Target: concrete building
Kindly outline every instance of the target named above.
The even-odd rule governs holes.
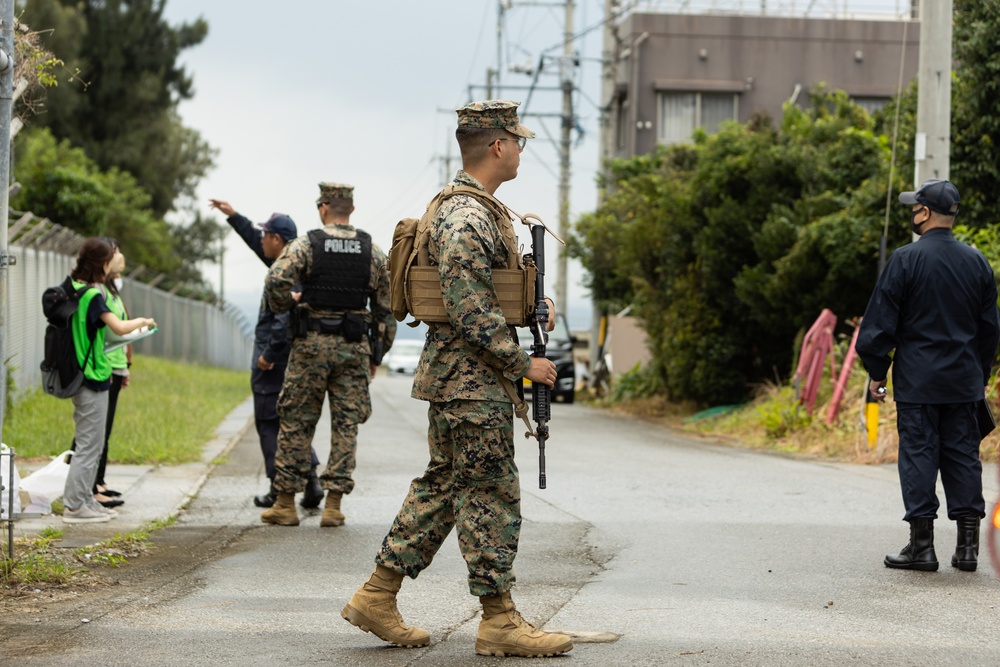
[[[902,58],[904,87],[916,76],[918,61],[919,25],[910,19],[896,20],[829,19],[732,14],[673,14],[633,12],[617,25],[617,55],[613,86],[604,102],[609,104],[605,156],[626,157],[648,153],[657,145],[685,141],[698,126],[712,133],[724,119],[744,122],[761,111],[780,122],[783,104],[790,99],[800,103],[808,101],[808,92],[818,84],[845,91],[868,110],[875,110],[896,94]]]

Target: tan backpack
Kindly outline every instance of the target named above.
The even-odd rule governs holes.
[[[529,264],[525,266],[517,252],[516,242],[508,208],[485,191],[467,186],[448,186],[434,197],[420,219],[408,218],[399,221],[394,231],[388,258],[392,313],[399,322],[411,314],[416,321],[431,322],[449,322],[444,306],[437,267],[430,264],[428,249],[430,225],[444,200],[457,194],[473,196],[491,211],[500,225],[509,254],[514,259],[515,267],[492,270],[492,277],[507,324],[517,326],[525,325],[534,308],[535,267]]]

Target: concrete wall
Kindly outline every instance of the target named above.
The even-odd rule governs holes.
[[[608,341],[609,345],[610,363],[612,377],[617,377],[633,369],[637,364],[646,365],[652,358],[648,348],[648,338],[644,330],[640,327],[637,319],[629,316],[609,316],[609,334]]]

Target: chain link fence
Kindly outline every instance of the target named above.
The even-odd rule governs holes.
[[[4,365],[13,380],[14,395],[39,386],[41,378],[40,367],[43,358],[46,321],[41,308],[41,295],[46,288],[61,283],[75,265],[75,255],[84,239],[70,230],[46,220],[34,222],[28,230],[24,216],[10,227],[12,241],[10,252],[16,262],[8,268],[5,323]],[[249,369],[252,354],[253,328],[233,307],[216,305],[181,297],[126,277],[123,278],[122,298],[131,316],[154,317],[159,332],[136,343],[133,352],[186,362],[239,370]]]

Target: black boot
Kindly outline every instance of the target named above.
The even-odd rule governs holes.
[[[263,508],[269,508],[273,506],[277,496],[277,492],[272,483],[269,490],[266,494],[254,495],[254,505]]]
[[[939,565],[933,545],[933,519],[924,518],[910,520],[910,541],[897,556],[887,555],[884,560],[885,567],[900,569],[909,569],[923,571],[937,571]]]
[[[314,509],[318,507],[324,498],[324,491],[317,476],[315,468],[312,468],[308,476],[305,490],[302,498],[300,502],[300,506],[305,509]]]
[[[962,517],[957,519],[957,546],[951,562],[952,566],[964,571],[976,571],[978,562],[980,517]]]

